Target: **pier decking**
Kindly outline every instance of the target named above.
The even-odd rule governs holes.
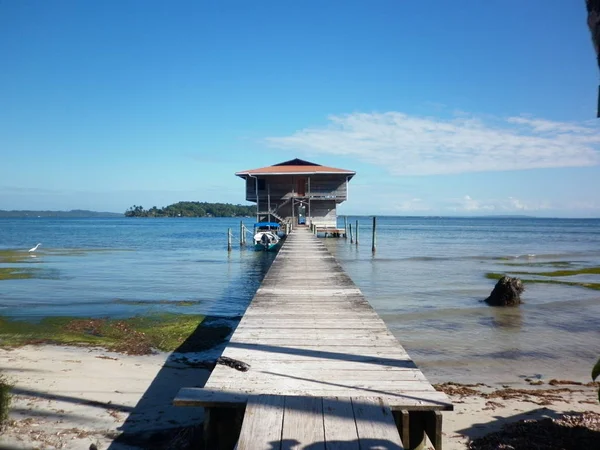
[[[209,420],[223,420],[223,408],[237,407],[241,415],[248,399],[263,395],[361,399],[377,397],[393,411],[405,448],[417,448],[426,431],[437,450],[441,449],[441,410],[452,410],[452,404],[445,394],[434,389],[356,286],[319,239],[305,229],[296,229],[288,236],[225,350],[223,356],[247,363],[251,367],[245,372],[218,363],[204,388],[182,388],[174,402],[179,405],[201,405],[209,408]],[[210,435],[213,424],[205,428]]]

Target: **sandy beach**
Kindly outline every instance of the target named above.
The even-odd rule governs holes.
[[[88,449],[92,443],[99,449],[148,448],[148,442],[155,442],[160,448],[177,433],[177,428],[198,425],[203,419],[202,408],[175,408],[170,403],[181,386],[202,386],[210,371],[193,365],[194,354],[183,355],[162,353],[146,356],[130,356],[93,348],[52,346],[45,345],[0,350],[0,369],[14,385],[11,413],[12,423],[0,438],[0,448]],[[124,443],[114,440],[122,433],[126,438]]]
[[[175,408],[170,403],[181,386],[202,386],[210,372],[201,361],[210,360],[215,354],[172,354],[162,353],[146,356],[133,356],[114,353],[97,348],[69,347],[42,345],[0,350],[0,369],[13,384],[14,388],[10,425],[0,438],[0,449],[88,449],[93,443],[98,449],[183,448],[182,436],[190,436],[203,419],[202,408]],[[533,386],[524,381],[521,386],[473,386],[446,384],[442,388],[452,397],[456,411],[444,413],[444,449],[449,450],[464,450],[470,440],[498,430],[506,423],[524,419],[555,418],[561,414],[588,411],[600,413],[596,388],[592,386],[557,383]],[[586,384],[590,380],[578,380]]]

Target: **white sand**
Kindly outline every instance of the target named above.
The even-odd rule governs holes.
[[[209,370],[191,368],[176,362],[166,353],[148,356],[130,356],[113,353],[100,349],[52,346],[29,346],[12,350],[0,350],[0,371],[6,375],[13,384],[15,393],[12,404],[11,417],[16,422],[0,438],[0,444],[11,448],[86,449],[93,443],[100,449],[108,448],[114,437],[122,432],[139,432],[199,424],[203,419],[202,408],[176,408],[170,404],[181,386],[202,386],[208,376]],[[111,449],[132,448],[127,446],[112,444]]]
[[[88,449],[93,442],[100,449],[118,450],[136,448],[111,442],[121,432],[131,433],[158,430],[199,424],[203,418],[202,408],[174,408],[171,403],[179,388],[185,386],[202,386],[208,375],[208,370],[193,368],[175,361],[180,355],[125,356],[97,349],[51,346],[29,346],[12,350],[0,350],[0,370],[14,383],[15,391],[12,407],[13,424],[0,438],[0,448]],[[469,439],[497,430],[508,421],[554,415],[561,412],[590,410],[600,412],[596,390],[590,387],[569,386],[573,391],[561,394],[559,398],[544,406],[520,400],[486,399],[479,396],[452,396],[456,411],[444,413],[444,450],[464,450]],[[534,389],[524,383],[522,388]]]

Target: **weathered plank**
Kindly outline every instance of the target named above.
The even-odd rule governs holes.
[[[360,450],[352,403],[350,397],[325,397],[323,400],[323,418],[325,438],[327,445],[327,450]]]
[[[280,396],[266,395],[249,398],[236,450],[271,450],[276,447],[271,444],[280,442],[282,437],[284,410],[284,397]]]
[[[361,448],[384,448],[387,450],[403,450],[403,448],[393,416],[390,408],[383,404],[382,400],[378,398],[365,397],[360,399],[352,398],[353,408]]]
[[[299,449],[311,445],[310,449],[319,450],[325,450],[325,439],[323,423],[323,403],[322,399],[317,397],[293,396],[286,396],[285,401],[285,407],[282,436],[282,444],[289,443],[285,448],[289,448],[293,442]]]
[[[260,395],[280,395],[305,396],[306,392],[302,390],[268,390],[260,393],[256,388],[251,392],[242,388],[229,391],[222,389],[217,390],[207,387],[201,388],[181,388],[173,403],[178,406],[196,406],[200,405],[208,407],[225,407],[234,408],[247,403],[248,399]],[[382,401],[393,410],[426,411],[447,410],[453,406],[443,392],[428,392],[407,391],[403,394],[399,393],[383,393],[368,391],[363,391],[362,396],[371,397],[375,395],[381,397]],[[314,396],[321,396],[342,397],[353,396],[349,389],[327,389],[320,391],[312,391]],[[357,397],[361,397],[361,392],[355,391]]]

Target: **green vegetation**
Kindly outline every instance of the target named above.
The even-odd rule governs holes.
[[[200,351],[210,348],[224,340],[231,330],[228,326],[221,325],[217,326],[213,325],[203,315],[183,315],[168,313],[122,319],[87,319],[68,317],[47,317],[38,322],[32,322],[0,318],[0,347],[9,347],[33,344],[49,344],[95,346],[103,347],[109,350],[129,354],[150,354],[154,349],[164,351],[174,351],[184,344],[189,351]]]
[[[140,206],[135,205],[131,207],[125,212],[125,216],[130,217],[237,217],[254,216],[256,213],[256,206],[252,205],[237,205],[222,203],[192,202],[179,202],[163,208],[158,208],[155,206],[147,210]]]
[[[555,284],[571,286],[582,287],[595,290],[600,290],[600,283],[579,282],[569,281],[556,280],[552,279],[522,279],[520,280],[524,283],[534,283],[551,284]],[[498,280],[504,276],[504,274],[490,272],[485,274],[486,278],[494,280]],[[532,273],[526,273],[529,275],[536,275],[538,274]]]
[[[30,217],[68,217],[77,218],[100,217],[122,217],[122,214],[118,213],[104,212],[100,212],[85,210],[55,211],[46,211],[24,210],[0,210],[0,217],[9,217],[13,218]]]
[[[0,281],[7,280],[26,279],[30,279],[34,278],[39,279],[59,279],[59,272],[55,269],[29,268],[25,268],[5,267],[0,269]]]
[[[550,277],[560,277],[577,275],[586,274],[600,274],[600,267],[589,267],[585,268],[564,270],[559,270],[544,272],[514,272],[515,274],[534,275]]]
[[[35,277],[35,270],[33,269],[15,268],[9,267],[7,268],[0,268],[0,280],[19,279],[27,279]]]
[[[9,416],[9,412],[11,400],[11,389],[12,387],[6,378],[2,375],[0,375],[0,431],[4,429],[8,421]]]
[[[0,263],[19,263],[31,260],[30,256],[26,250],[0,250]]]

